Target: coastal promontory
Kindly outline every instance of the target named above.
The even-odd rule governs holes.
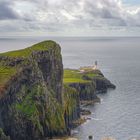
[[[20,50],[13,51],[0,54],[0,140],[41,140],[45,138],[47,139],[51,138],[55,136],[60,136],[69,135],[70,131],[73,127],[76,121],[80,119],[81,113],[80,104],[86,102],[94,102],[100,100],[97,94],[100,92],[106,92],[108,88],[115,88],[115,86],[108,80],[103,75],[100,70],[96,70],[83,68],[83,70],[79,69],[67,69],[63,70],[62,58],[61,54],[61,50],[60,45],[53,41],[49,40],[48,41],[44,41],[27,48]]]

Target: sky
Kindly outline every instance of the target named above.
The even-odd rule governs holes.
[[[0,36],[140,36],[140,0],[0,0]]]

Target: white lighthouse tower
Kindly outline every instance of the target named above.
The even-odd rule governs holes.
[[[94,70],[98,70],[97,69],[98,62],[96,60],[95,63],[93,67]]]

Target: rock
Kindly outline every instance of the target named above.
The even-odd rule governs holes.
[[[95,93],[95,83],[91,83],[93,82],[89,83],[72,83],[68,85],[72,87],[73,87],[79,92],[80,100],[83,101],[88,101],[86,100],[91,101],[96,100],[98,98],[96,94]]]
[[[11,140],[29,140],[33,139],[35,140],[39,140],[46,137],[58,136],[64,135],[69,133],[70,129],[66,121],[68,116],[64,117],[63,92],[63,67],[61,54],[59,45],[52,41],[46,41],[33,45],[32,47],[17,51],[0,54],[0,71],[0,87],[5,87],[0,90],[0,127],[2,127],[4,132],[10,136]],[[80,116],[75,112],[71,120],[76,119]],[[76,100],[77,96],[72,96],[72,100]],[[76,109],[75,108],[74,104],[72,109]],[[68,103],[67,107],[70,108]],[[1,81],[1,76],[3,78]],[[78,101],[76,105],[77,108]]]
[[[86,122],[87,119],[84,117],[82,117],[72,122],[72,124],[73,128],[74,128]]]
[[[10,137],[5,135],[2,129],[0,127],[0,140],[10,140]]]
[[[94,80],[96,84],[96,92],[100,93],[105,92],[107,92],[107,89],[112,88],[110,89],[114,89],[117,87],[109,81],[109,80],[104,77],[96,77],[92,80]]]
[[[64,72],[64,80],[63,78],[64,83],[65,83],[71,87],[75,88],[79,93],[81,103],[85,103],[83,102],[88,101],[92,103],[95,102],[99,102],[100,100],[97,95],[97,93],[100,93],[107,92],[107,89],[111,88],[114,89],[116,88],[114,84],[113,84],[107,79],[104,76],[101,72],[100,70],[95,70],[87,68],[89,69],[87,70],[82,72],[82,74],[79,70],[73,69],[65,69]]]
[[[105,137],[100,140],[117,140],[111,137]]]
[[[81,115],[90,115],[91,113],[91,111],[86,109],[81,109],[80,113],[81,111]]]
[[[93,140],[93,136],[89,135],[91,136],[88,136],[88,138],[89,140]]]

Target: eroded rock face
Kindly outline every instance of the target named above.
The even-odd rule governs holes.
[[[63,75],[63,70],[62,59],[60,51],[61,51],[59,45],[53,42],[53,46],[46,50],[33,50],[29,56],[25,57],[18,58],[6,56],[1,56],[0,61],[1,66],[11,68],[16,67],[16,74],[12,75],[4,86],[4,90],[0,91],[1,96],[0,103],[0,126],[3,130],[5,134],[10,136],[11,140],[38,140],[44,137],[50,137],[53,135],[62,135],[67,133],[66,123],[64,117],[64,110],[62,102],[62,91],[63,83],[62,85]],[[45,43],[46,47],[47,47],[47,42]]]
[[[42,51],[38,53],[39,52],[33,52],[32,58],[33,57],[34,59],[32,60],[36,61],[37,65],[37,66],[41,72],[43,77],[43,81],[44,80],[47,87],[54,91],[54,93],[56,93],[55,97],[61,102],[62,102],[62,83],[63,73],[63,69],[62,60],[60,52],[60,47],[57,45],[55,50],[51,50],[50,52],[46,52]]]
[[[83,101],[100,101],[100,100],[97,95],[97,93],[103,93],[107,92],[107,90],[111,88],[111,89],[115,89],[116,88],[114,84],[113,84],[106,78],[104,76],[101,72],[100,70],[92,70],[89,72],[83,72],[82,74],[83,76],[81,77],[85,80],[87,80],[90,82],[85,81],[87,82],[79,83],[81,82],[74,83],[70,83],[69,86],[74,88],[79,92],[80,100]],[[95,76],[89,76],[89,74],[93,75]]]
[[[73,121],[75,121],[79,119],[80,117],[80,101],[79,94],[74,88],[67,86],[69,85],[64,85],[64,91],[63,89],[64,95],[64,106],[65,112],[64,116],[66,124],[67,129],[73,128]]]
[[[72,87],[73,87],[78,91],[79,91],[80,100],[82,101],[83,100],[93,100],[97,98],[97,97],[95,93],[95,88],[96,90],[95,83],[73,83],[69,85]]]
[[[96,77],[98,78],[94,78],[94,80],[96,84],[96,90],[98,93],[107,92],[107,89],[112,88],[110,89],[115,89],[116,88],[115,85],[112,84],[109,80],[104,77],[100,78]]]
[[[10,137],[5,135],[2,129],[0,127],[0,140],[10,140]]]
[[[84,79],[91,80],[92,80],[95,85],[95,87],[94,85],[95,89],[96,93],[100,93],[107,92],[107,89],[114,89],[117,87],[113,84],[105,77],[104,76],[100,70],[94,70],[94,74],[97,74],[97,76],[91,77],[87,77],[85,74]]]

